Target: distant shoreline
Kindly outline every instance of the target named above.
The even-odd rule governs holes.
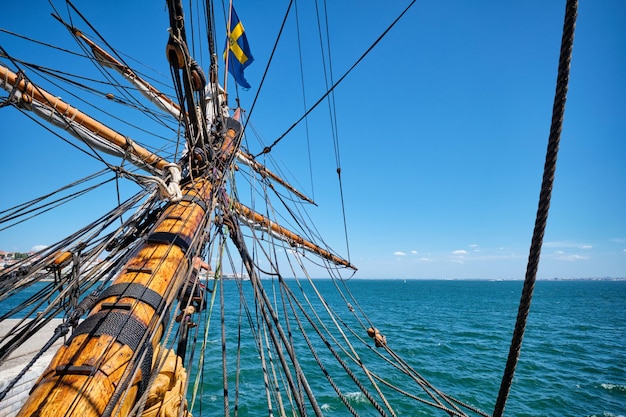
[[[523,282],[525,279],[512,278],[508,279],[490,278],[404,278],[390,277],[384,278],[378,277],[374,278],[354,277],[353,278],[345,279],[345,281],[358,280],[378,280],[401,281],[475,281],[498,282]],[[599,277],[595,278],[539,278],[535,281],[548,282],[556,282],[561,281],[565,282],[580,281],[626,281],[626,277],[615,278],[607,277]],[[315,280],[328,280],[331,278],[312,278]],[[295,279],[293,278],[284,278],[287,279]]]

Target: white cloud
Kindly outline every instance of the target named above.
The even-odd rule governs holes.
[[[466,250],[456,250],[452,252],[452,254],[459,255],[464,255],[468,253]]]
[[[482,252],[479,246],[479,245],[474,243],[469,245],[469,248],[471,248],[471,252],[476,253]]]
[[[414,254],[418,254],[418,251],[414,250],[412,250],[411,253]]]
[[[542,245],[544,247],[571,247],[576,246],[570,242],[552,241],[544,241]]]
[[[397,251],[393,253],[395,254],[393,255],[398,256],[406,256],[406,253],[401,251]]]
[[[37,252],[42,250],[48,247],[47,245],[36,245],[32,247],[31,251],[33,252]]]
[[[558,256],[556,258],[557,260],[570,261],[570,262],[589,259],[589,257],[587,256],[575,254],[570,254],[572,255],[568,255]]]
[[[556,248],[568,248],[587,249],[591,249],[592,245],[587,244],[568,241],[554,241],[552,242],[544,242],[543,246],[545,247]]]

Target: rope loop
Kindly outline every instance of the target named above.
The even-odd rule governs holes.
[[[170,201],[175,202],[180,201],[183,197],[182,192],[180,188],[180,183],[182,176],[180,167],[177,164],[171,163],[166,166],[169,172],[170,176],[170,181],[166,187],[167,197]]]
[[[177,202],[182,200],[183,196],[180,187],[180,183],[182,176],[180,167],[177,164],[171,163],[165,166],[169,174],[164,178],[169,179],[169,182],[162,178],[155,176],[147,176],[143,175],[126,173],[141,184],[156,184],[159,190],[160,197],[164,200],[168,200],[172,202]]]

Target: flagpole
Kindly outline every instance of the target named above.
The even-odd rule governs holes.
[[[233,4],[233,0],[229,0],[229,9],[227,27],[227,45],[225,59],[224,84],[223,82],[225,95],[227,93],[227,87],[229,60],[230,49],[231,35],[231,27]]]

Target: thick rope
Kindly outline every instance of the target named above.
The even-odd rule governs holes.
[[[550,132],[538,209],[529,255],[526,274],[515,327],[510,349],[493,416],[502,417],[519,357],[524,332],[530,307],[548,214],[552,189],[556,167],[556,163],[563,120],[568,86],[578,2],[577,0],[568,0],[566,6],[556,88]]]

